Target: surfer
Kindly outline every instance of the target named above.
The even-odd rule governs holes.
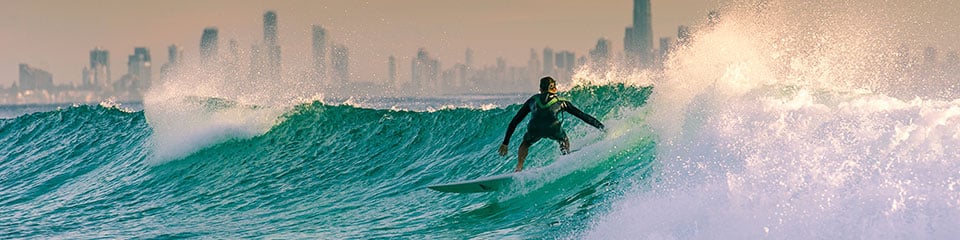
[[[508,151],[508,145],[511,137],[517,126],[528,114],[532,113],[532,116],[527,126],[528,129],[518,149],[518,163],[514,172],[522,171],[525,158],[527,156],[529,147],[543,138],[551,138],[559,143],[561,153],[565,155],[570,152],[570,144],[567,136],[558,117],[561,111],[565,111],[577,117],[587,123],[601,130],[604,130],[604,125],[595,118],[583,112],[577,108],[570,102],[557,96],[557,89],[555,80],[551,76],[547,76],[540,79],[539,94],[534,95],[527,100],[513,118],[507,129],[505,138],[499,148],[499,152],[500,156],[505,156]]]

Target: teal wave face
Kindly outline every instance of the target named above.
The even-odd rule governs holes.
[[[510,172],[516,163],[516,140],[508,158],[495,153],[508,123],[520,105],[488,110],[470,109],[451,109],[428,112],[382,110],[327,105],[317,102],[296,106],[265,134],[245,139],[235,139],[208,147],[183,158],[157,165],[148,163],[150,130],[142,112],[127,113],[101,107],[79,107],[60,111],[34,114],[0,122],[1,149],[7,154],[2,163],[3,189],[13,189],[0,195],[0,223],[2,237],[202,237],[307,237],[336,238],[413,237],[445,238],[478,237],[561,237],[575,235],[582,231],[591,217],[602,213],[622,190],[639,183],[652,164],[654,143],[647,133],[626,130],[643,121],[623,116],[642,105],[652,89],[621,86],[581,87],[561,94],[586,112],[606,122],[618,118],[605,135],[569,116],[563,120],[578,152],[561,157],[553,142],[542,141],[533,147],[527,166],[529,180],[501,193],[465,195],[438,193],[424,186]],[[522,136],[523,128],[513,138]]]

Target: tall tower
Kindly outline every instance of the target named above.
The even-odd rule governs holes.
[[[280,79],[281,67],[281,50],[278,43],[277,22],[277,14],[273,11],[267,11],[264,15],[264,41],[267,58],[267,71],[268,77],[278,80]]]
[[[218,29],[214,27],[209,27],[203,30],[203,34],[201,40],[200,48],[201,60],[202,65],[207,66],[211,64],[215,64],[218,60]]]
[[[474,54],[472,49],[468,48],[465,52],[465,62],[464,64],[469,68],[471,68],[473,65],[473,54]]]
[[[319,82],[324,82],[326,79],[326,51],[327,47],[326,30],[321,26],[317,25],[313,25],[312,28],[313,38],[312,45],[314,69],[316,76],[316,80]]]
[[[264,43],[267,45],[277,45],[277,14],[273,11],[267,11],[264,15],[264,21],[263,19],[264,27]]]
[[[411,81],[414,86],[419,88],[428,87],[435,87],[439,79],[439,60],[432,58],[424,48],[420,48],[415,59],[411,60]]]
[[[335,84],[344,84],[349,83],[350,79],[349,68],[349,49],[345,46],[341,44],[337,44],[332,47],[331,55],[332,55],[331,61],[335,80],[336,80]]]
[[[644,67],[648,67],[652,62],[654,57],[652,48],[653,44],[653,38],[651,18],[651,7],[650,0],[634,0],[633,19],[632,26],[625,29],[624,47],[627,63],[635,66]]]
[[[543,66],[538,53],[535,49],[531,48],[530,51],[530,58],[528,61],[528,74],[530,75],[525,77],[532,79],[539,79],[542,72],[541,67]]]
[[[136,79],[132,84],[132,88],[139,91],[147,89],[151,85],[152,69],[151,58],[149,49],[143,47],[135,48],[134,54],[129,56],[128,61],[128,74],[132,76]]]
[[[171,76],[176,67],[179,65],[182,60],[183,56],[183,49],[179,46],[174,44],[168,46],[168,62],[162,65],[160,79],[165,79]]]
[[[388,57],[388,83],[390,87],[391,87],[395,86],[397,79],[397,67],[396,58],[392,55]]]
[[[109,87],[111,84],[111,76],[109,60],[109,53],[107,50],[97,47],[90,52],[90,73],[92,73],[91,84],[94,89],[99,89],[105,87]]]
[[[227,50],[225,54],[223,65],[224,69],[225,69],[224,74],[225,79],[229,81],[238,81],[241,79],[240,56],[239,44],[237,40],[233,39],[229,39],[227,47]]]
[[[554,50],[548,47],[543,49],[543,64],[542,75],[552,75],[555,63],[554,65]]]
[[[608,40],[604,38],[599,38],[594,49],[590,51],[590,55],[593,65],[596,67],[604,68],[607,65],[610,53],[609,48],[610,44]]]

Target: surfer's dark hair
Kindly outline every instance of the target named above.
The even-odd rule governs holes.
[[[541,77],[539,87],[541,92],[545,92],[548,91],[551,83],[556,83],[554,79],[553,78],[549,76],[546,76],[542,78]]]

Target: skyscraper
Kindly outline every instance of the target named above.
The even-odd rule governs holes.
[[[341,44],[337,44],[332,47],[331,55],[332,55],[331,61],[334,75],[334,79],[336,82],[336,84],[345,84],[350,81],[349,66],[349,49],[345,46]]]
[[[594,49],[589,52],[590,56],[593,66],[603,68],[607,65],[610,53],[609,48],[610,44],[608,40],[604,38],[597,39],[596,45]]]
[[[576,64],[576,58],[574,53],[569,51],[560,51],[555,54],[556,67],[555,76],[554,77],[558,79],[569,79],[571,76]]]
[[[394,86],[396,83],[397,79],[397,67],[396,58],[392,55],[388,57],[388,82],[389,86]]]
[[[200,46],[201,62],[202,65],[207,66],[214,64],[218,61],[218,29],[214,27],[209,27],[204,29],[202,37]]]
[[[542,63],[540,59],[539,55],[535,49],[531,48],[530,51],[530,59],[528,60],[528,64],[527,68],[528,74],[527,78],[534,79],[539,79],[542,72],[541,69]]]
[[[653,62],[653,39],[651,17],[651,7],[650,0],[634,0],[633,19],[632,26],[625,29],[624,45],[626,58],[627,63],[636,66],[643,67],[647,67]]]
[[[471,68],[473,65],[473,50],[469,48],[465,50],[465,60],[464,64],[469,68]]]
[[[92,80],[91,82],[92,86],[86,86],[96,89],[102,88],[110,86],[112,82],[110,69],[109,58],[109,52],[99,47],[97,47],[90,52],[90,68],[89,73],[93,76],[88,78]]]
[[[239,81],[241,75],[240,59],[240,55],[239,44],[237,40],[233,39],[228,41],[226,56],[224,58],[224,62],[223,66],[225,69],[224,78],[229,81]]]
[[[327,48],[326,31],[322,26],[316,25],[312,26],[313,39],[312,44],[314,69],[313,70],[317,81],[324,82],[326,78],[326,50]]]
[[[417,56],[411,62],[411,80],[414,86],[420,88],[427,86],[434,87],[439,80],[440,72],[439,60],[431,58],[428,52],[423,47],[418,50]]]
[[[554,51],[550,48],[548,47],[543,49],[543,64],[542,75],[552,75],[555,63],[554,62]]]
[[[36,68],[31,67],[26,64],[19,64],[19,88],[22,90],[35,90],[52,89],[53,85],[52,74],[44,70]]]
[[[689,27],[685,25],[681,25],[678,27],[677,36],[677,44],[682,45],[686,45],[686,44],[689,40],[691,33]]]
[[[667,58],[668,54],[672,51],[673,47],[675,41],[670,37],[662,37],[661,39],[660,37],[659,49],[659,53],[657,57],[659,63],[660,62],[661,62]]]
[[[277,22],[277,14],[273,11],[267,11],[264,15],[264,42],[267,53],[267,68],[266,70],[269,77],[276,80],[279,80],[281,76],[281,50],[278,43]]]
[[[144,47],[135,48],[134,54],[129,56],[128,60],[128,74],[135,78],[131,85],[131,90],[142,91],[147,89],[151,85],[152,79],[152,74],[151,57],[148,49]]]
[[[278,40],[277,31],[277,14],[273,11],[268,11],[263,15],[264,31],[264,43],[267,45],[277,45],[277,38]]]
[[[178,45],[174,44],[169,46],[168,47],[168,63],[173,64],[178,64],[182,61],[183,53],[183,49]]]
[[[168,48],[168,62],[164,64],[161,68],[161,75],[160,80],[170,77],[173,72],[179,65],[182,60],[183,54],[183,50],[180,46],[176,45],[169,45]]]

